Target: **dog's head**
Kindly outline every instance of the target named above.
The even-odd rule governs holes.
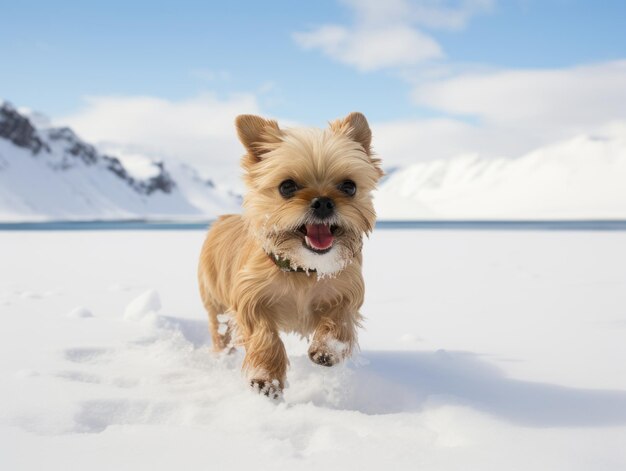
[[[318,271],[318,276],[339,272],[361,249],[363,235],[371,231],[375,222],[375,214],[372,202],[372,191],[381,175],[380,161],[371,154],[371,132],[366,119],[361,113],[351,113],[346,118],[332,122],[328,129],[280,129],[277,122],[250,115],[241,115],[236,120],[238,134],[247,151],[242,160],[248,191],[244,198],[244,216],[252,232],[267,253],[289,261],[292,267]]]

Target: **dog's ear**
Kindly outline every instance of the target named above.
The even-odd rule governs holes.
[[[367,120],[363,114],[359,112],[352,112],[344,118],[330,123],[330,127],[334,132],[346,134],[349,137],[360,144],[369,156],[371,153],[371,139],[372,135]]]
[[[272,120],[268,120],[258,116],[252,115],[238,115],[235,121],[238,135],[240,140],[245,147],[249,155],[256,161],[260,161],[263,155],[267,152],[272,149],[272,144],[280,143],[281,137],[281,131],[276,121]]]
[[[371,148],[371,142],[372,134],[367,120],[363,114],[359,112],[352,112],[344,118],[330,123],[330,127],[333,132],[344,134],[361,145],[368,156],[372,164],[379,174],[379,178],[384,175],[381,165],[380,159],[375,156]]]

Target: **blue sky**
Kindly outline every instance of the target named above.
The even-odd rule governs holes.
[[[83,2],[4,2],[0,35],[0,54],[3,63],[0,86],[3,96],[19,105],[32,107],[53,115],[68,113],[80,106],[82,97],[94,95],[147,95],[173,99],[185,98],[209,89],[221,94],[262,91],[260,100],[268,113],[299,121],[317,124],[352,109],[362,109],[374,119],[381,120],[422,115],[427,111],[409,103],[410,85],[399,79],[396,70],[360,71],[328,59],[317,50],[302,50],[291,35],[327,23],[349,24],[354,20],[350,5],[325,0],[313,2],[274,1],[192,2],[133,1]],[[475,15],[461,30],[451,31],[422,28],[439,42],[446,57],[428,62],[421,67],[452,63],[458,66],[517,67],[547,68],[618,59],[626,56],[626,1],[527,0],[496,2],[490,10]]]
[[[312,2],[277,1],[181,2],[115,1],[102,2],[3,2],[0,32],[0,96],[19,106],[37,110],[71,125],[92,142],[112,143],[159,155],[177,154],[202,168],[208,150],[217,155],[235,151],[232,127],[233,114],[251,112],[279,118],[289,123],[319,125],[354,110],[364,111],[377,130],[379,147],[393,165],[409,160],[447,157],[464,152],[512,156],[581,132],[591,132],[626,115],[613,105],[623,98],[626,75],[626,3],[622,0],[587,1],[577,0],[324,0]],[[212,136],[202,139],[203,131],[211,126]],[[195,132],[193,122],[207,122]],[[177,137],[170,130],[181,122]],[[580,109],[590,110],[580,117]]]

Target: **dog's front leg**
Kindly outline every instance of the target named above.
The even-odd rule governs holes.
[[[308,351],[309,358],[315,363],[324,366],[333,366],[344,359],[349,357],[358,344],[357,339],[357,329],[360,325],[362,318],[356,306],[348,305],[339,305],[330,309],[321,316]]]
[[[254,311],[244,309],[238,314],[239,322],[243,329],[243,340],[246,351],[243,366],[252,387],[260,393],[273,398],[280,397],[285,384],[288,360],[284,345],[280,338],[278,331],[266,309],[257,307]]]

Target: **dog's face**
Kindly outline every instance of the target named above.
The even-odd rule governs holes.
[[[352,113],[344,119],[333,122],[328,129],[280,129],[276,122],[249,115],[238,116],[236,123],[239,136],[247,151],[242,161],[248,191],[244,198],[244,216],[253,234],[260,242],[267,253],[289,260],[292,266],[317,271],[319,276],[339,272],[361,249],[363,235],[371,231],[376,222],[371,193],[382,173],[379,160],[372,157],[370,149],[371,133],[365,117],[359,113]]]

